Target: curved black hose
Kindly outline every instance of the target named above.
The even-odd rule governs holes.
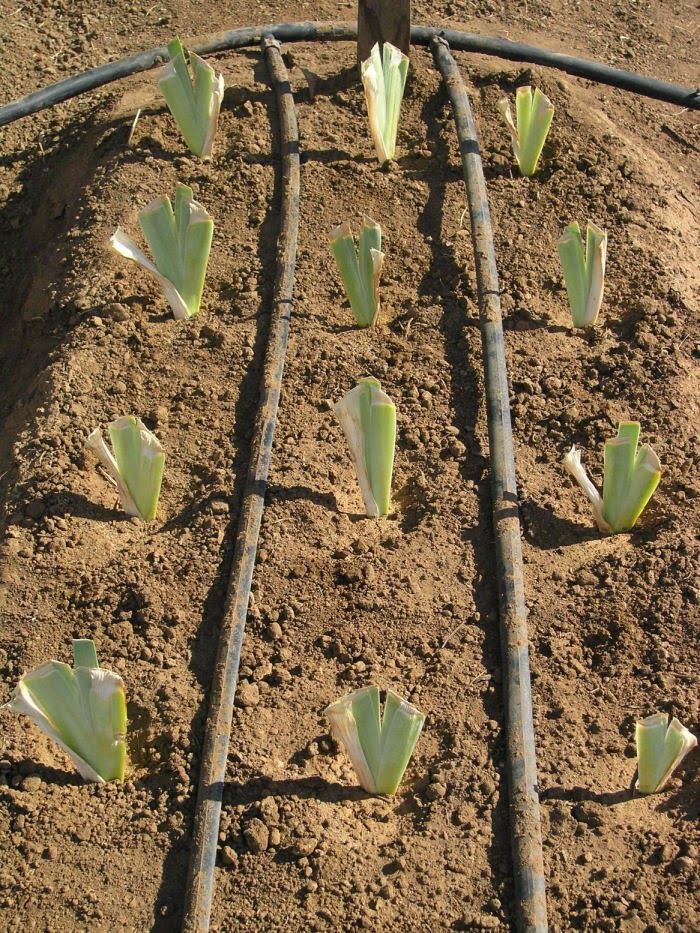
[[[433,56],[445,82],[453,108],[468,198],[476,272],[485,377],[494,532],[499,588],[500,637],[504,676],[509,813],[514,874],[517,928],[528,933],[547,933],[546,899],[542,850],[524,588],[517,489],[509,401],[509,394],[500,303],[500,293],[487,191],[472,112],[459,70],[444,39],[436,38],[431,43]]]
[[[411,43],[427,46],[436,35],[445,38],[454,49],[551,67],[578,76],[691,109],[700,109],[700,90],[687,88],[590,61],[503,39],[482,36],[441,27],[414,26],[411,31]],[[116,80],[147,70],[168,60],[167,48],[163,46],[132,55],[68,78],[0,107],[0,126]],[[259,44],[263,36],[270,35],[281,41],[298,42],[317,40],[326,41],[353,41],[357,35],[356,24],[303,22],[248,27],[220,32],[191,47],[198,54],[205,55]]]
[[[563,71],[569,74],[636,93],[640,95],[693,109],[700,109],[700,88],[691,89],[585,59],[550,51],[539,47],[503,39],[471,34],[446,28],[440,29],[417,26],[412,29],[411,38],[413,43],[429,45],[435,36],[444,38],[453,49],[492,56],[514,61],[531,63]]]
[[[276,40],[267,36],[262,43],[277,103],[280,127],[281,179],[282,188],[276,274],[271,315],[258,409],[256,414],[247,479],[240,513],[233,560],[220,630],[217,657],[212,679],[200,773],[182,929],[188,933],[208,931],[213,891],[220,816],[238,671],[277,415],[292,308],[300,203],[300,174],[299,141],[295,109],[286,69]]]

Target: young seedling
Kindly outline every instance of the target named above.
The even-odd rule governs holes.
[[[682,760],[697,744],[697,739],[675,717],[670,720],[666,714],[656,713],[636,723],[636,740],[638,764],[638,780],[635,787],[640,793],[651,794],[663,790]]]
[[[615,534],[632,530],[660,481],[661,467],[657,456],[649,445],[637,446],[640,432],[640,422],[621,422],[616,437],[606,442],[604,456],[604,481],[602,497],[588,476],[581,462],[580,452],[574,445],[563,460],[564,467],[574,478],[590,501],[599,530]]]
[[[139,214],[139,222],[154,259],[154,263],[150,261],[129,236],[119,227],[111,238],[110,245],[121,255],[134,261],[153,275],[159,283],[176,319],[184,321],[199,311],[214,227],[213,220],[202,205],[194,201],[192,189],[179,183],[176,188],[174,210],[169,198],[164,196],[154,199]]]
[[[367,792],[372,794],[393,795],[398,788],[421,732],[425,719],[424,714],[392,691],[388,689],[383,715],[380,709],[380,695],[378,686],[369,686],[356,691],[329,705],[323,712],[330,722],[332,734],[345,748],[361,785]]]
[[[498,108],[505,121],[510,133],[514,155],[523,176],[532,176],[536,170],[539,159],[550,128],[554,112],[554,107],[547,97],[538,89],[532,90],[531,86],[523,86],[516,89],[516,124],[513,120],[509,99],[503,97],[498,104]]]
[[[162,70],[158,83],[168,106],[191,152],[205,160],[211,159],[219,114],[224,92],[224,80],[221,74],[216,74],[213,68],[192,51],[190,57],[193,79],[190,74],[181,40],[173,39],[168,46],[170,61]]]
[[[394,158],[399,116],[409,65],[409,58],[392,44],[385,42],[381,54],[378,42],[372,47],[369,58],[361,63],[361,75],[365,93],[371,133],[377,157],[382,165]]]
[[[94,454],[116,486],[123,509],[130,515],[139,517],[146,521],[153,520],[156,515],[165,459],[163,448],[154,434],[146,428],[140,420],[132,416],[120,417],[109,425],[108,429],[114,453],[110,451],[99,428],[92,431],[86,440],[86,447]]]
[[[564,276],[570,309],[574,326],[580,328],[589,327],[595,324],[602,304],[607,250],[607,233],[589,221],[587,225],[585,247],[578,222],[573,222],[567,226],[557,245]]]
[[[334,411],[345,434],[354,463],[367,515],[371,517],[386,516],[389,511],[396,433],[396,409],[389,397],[381,390],[380,384],[375,378],[364,378],[334,406]]]
[[[74,763],[84,780],[102,783],[112,780],[123,780],[126,760],[126,703],[123,683],[118,674],[99,668],[94,643],[90,640],[73,640],[74,669],[62,662],[51,660],[24,675],[15,689],[13,697],[4,707],[16,713],[28,715],[47,736],[57,742]]]
[[[333,230],[330,237],[331,250],[336,260],[349,302],[358,326],[367,328],[376,322],[380,310],[379,283],[385,255],[381,250],[381,226],[368,218],[364,218],[359,237],[359,246],[356,250],[349,222],[345,222]]]

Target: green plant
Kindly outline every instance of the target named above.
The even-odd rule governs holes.
[[[187,319],[199,311],[214,228],[213,220],[202,205],[194,200],[192,189],[179,183],[176,188],[174,210],[169,198],[164,196],[154,199],[139,214],[139,223],[154,258],[155,264],[150,261],[127,234],[119,227],[111,238],[110,245],[121,255],[134,261],[156,277],[177,320]]]
[[[602,497],[588,476],[581,462],[580,452],[574,445],[563,460],[564,467],[571,474],[590,501],[596,522],[601,531],[614,534],[632,530],[660,481],[661,468],[657,455],[649,445],[637,446],[640,432],[640,422],[621,422],[616,437],[606,442],[604,456],[604,481]]]
[[[387,691],[383,715],[380,708],[380,695],[378,686],[369,686],[349,694],[328,706],[323,713],[330,721],[332,734],[346,749],[361,785],[368,793],[390,795],[395,793],[400,783],[419,737],[425,720],[424,714],[391,690]]]
[[[539,159],[550,128],[554,112],[554,108],[551,102],[539,89],[532,90],[531,86],[523,86],[516,89],[516,123],[514,123],[509,100],[503,97],[499,102],[498,108],[505,121],[510,133],[514,155],[523,176],[532,176],[536,170]]]
[[[165,454],[160,443],[154,434],[146,428],[140,420],[132,416],[120,417],[109,425],[108,429],[114,452],[110,452],[99,428],[92,431],[86,440],[86,447],[94,454],[116,486],[123,509],[130,515],[140,517],[147,522],[154,519],[156,514],[165,460]]]
[[[594,325],[602,305],[607,251],[607,233],[590,222],[587,224],[585,248],[578,222],[573,222],[567,226],[557,245],[564,276],[570,309],[574,326],[582,328]]]
[[[379,284],[384,258],[381,248],[381,225],[365,217],[360,232],[358,249],[355,248],[350,224],[346,222],[334,229],[330,236],[331,250],[336,260],[349,302],[357,323],[361,327],[368,327],[376,322],[380,307]]]
[[[674,772],[684,758],[697,744],[697,739],[675,717],[671,719],[665,714],[656,713],[636,723],[636,740],[638,764],[638,780],[635,788],[641,793],[650,794],[663,790]]]
[[[364,378],[334,406],[334,411],[345,434],[354,463],[366,510],[367,516],[376,517],[387,515],[390,507],[390,497],[396,435],[396,409],[390,398],[381,390],[380,384],[375,378]]]
[[[361,76],[364,87],[371,133],[378,160],[382,164],[393,159],[395,154],[399,115],[409,66],[409,58],[392,44],[385,42],[381,53],[377,42],[372,48],[369,57],[361,65]]]
[[[74,763],[83,778],[100,783],[112,780],[123,780],[126,760],[126,702],[122,679],[116,673],[99,668],[94,643],[90,640],[73,640],[74,667],[52,659],[24,675],[15,689],[13,698],[4,706],[13,712],[29,716],[45,735],[57,742]]]
[[[177,38],[168,43],[170,62],[162,69],[158,84],[168,106],[191,152],[205,160],[211,158],[219,114],[224,92],[224,80],[221,74],[216,74],[213,68],[195,53],[189,53],[193,78],[190,74],[181,41]]]

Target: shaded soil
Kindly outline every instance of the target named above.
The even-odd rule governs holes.
[[[302,212],[294,318],[231,741],[213,929],[508,929],[512,923],[500,670],[480,342],[468,221],[451,114],[428,53],[416,50],[400,125],[398,165],[385,174],[374,161],[351,45],[287,50],[302,134]],[[256,51],[219,57],[228,87],[213,165],[190,159],[147,74],[5,129],[1,159],[0,502],[0,665],[5,699],[22,673],[49,657],[68,658],[70,637],[94,637],[102,664],[123,674],[130,702],[130,773],[124,785],[84,786],[63,757],[27,722],[2,713],[0,910],[6,930],[175,930],[180,917],[206,698],[243,482],[269,312],[278,212],[275,110]],[[698,116],[547,72],[460,55],[481,134],[501,276],[523,529],[545,853],[552,930],[683,931],[699,927],[697,753],[659,797],[634,797],[634,720],[655,710],[670,710],[697,733],[698,527]],[[531,40],[690,84],[698,78],[692,2],[662,13],[646,3],[607,5],[605,12],[482,3],[416,9],[415,18]],[[5,15],[6,98],[39,84],[172,36],[251,22],[240,4],[214,24],[184,4],[114,12],[101,3],[8,8]],[[147,277],[107,250],[117,223],[135,233],[138,209],[179,181],[189,183],[216,219],[216,230],[202,312],[192,322],[175,323]],[[320,713],[329,700],[372,681],[410,696],[428,716],[425,731],[396,799],[365,796]],[[635,533],[605,539],[595,531],[585,502],[558,465],[573,442],[599,481],[603,441],[628,417],[637,417],[665,467],[660,489]],[[399,410],[393,514],[383,522],[367,521],[330,404],[367,373],[379,378]],[[158,522],[146,527],[120,515],[109,487],[82,450],[87,431],[127,412],[139,414],[169,452]],[[591,217],[609,231],[609,270],[601,324],[590,336],[571,330],[554,243],[565,223]],[[342,219],[358,225],[363,212],[382,222],[386,254],[379,327],[356,331],[327,248],[326,235]],[[518,178],[495,102],[529,80],[543,88],[557,106],[554,127],[537,177]],[[301,12],[269,3],[256,21],[301,18]],[[325,4],[304,16],[350,16]],[[312,100],[303,68],[319,76]]]

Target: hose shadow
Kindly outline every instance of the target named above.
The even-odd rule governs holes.
[[[257,255],[260,271],[257,277],[257,291],[260,299],[252,359],[239,383],[239,394],[234,410],[233,431],[236,453],[232,466],[233,488],[229,497],[230,521],[222,546],[219,569],[204,601],[198,626],[192,641],[189,668],[202,689],[203,698],[191,721],[189,739],[197,760],[201,752],[209,700],[208,693],[218,647],[218,635],[225,608],[239,518],[247,481],[251,454],[251,441],[260,392],[272,303],[281,192],[281,173],[278,169],[275,173],[274,187],[258,235]],[[166,932],[180,926],[183,907],[184,887],[188,862],[188,835],[174,842],[163,863],[160,886],[156,897],[153,930]],[[279,167],[280,141],[276,105],[270,86],[260,97],[265,103],[272,134],[271,153],[265,157]],[[193,782],[190,798],[182,807],[186,825],[193,825],[198,780]],[[200,511],[203,504],[200,500],[172,519],[171,524],[184,524],[193,511]],[[266,484],[260,484],[256,490],[259,495],[266,495]],[[198,762],[192,773],[198,775]]]
[[[459,473],[463,482],[473,481],[477,503],[477,521],[464,529],[463,539],[471,545],[475,568],[474,603],[483,633],[482,661],[485,672],[493,672],[501,663],[497,621],[498,595],[493,573],[494,553],[490,489],[483,479],[488,471],[488,459],[477,438],[485,407],[483,389],[482,348],[476,313],[476,284],[471,265],[467,271],[458,264],[453,247],[446,244],[442,232],[449,219],[445,214],[450,157],[458,150],[445,90],[442,86],[425,101],[421,117],[428,129],[434,156],[424,175],[429,191],[427,202],[418,222],[418,230],[430,243],[433,259],[420,287],[420,294],[434,297],[438,291],[443,310],[440,324],[450,376],[450,403],[456,415],[454,424],[468,453],[459,461]],[[512,879],[502,866],[510,857],[506,778],[503,730],[504,714],[502,699],[498,694],[485,691],[481,695],[485,718],[499,722],[500,729],[491,739],[489,754],[500,775],[499,801],[491,811],[492,832],[488,855],[494,889],[502,893],[507,902],[513,899]]]

